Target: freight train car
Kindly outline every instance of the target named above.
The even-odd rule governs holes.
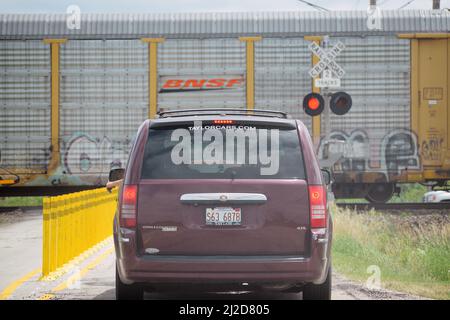
[[[445,10],[407,10],[403,11],[381,11],[376,26],[371,25],[366,12],[299,12],[164,14],[83,14],[74,17],[63,14],[0,14],[0,195],[63,192],[73,188],[83,188],[104,185],[111,167],[124,166],[138,126],[145,119],[155,117],[158,111],[188,108],[253,108],[282,110],[303,121],[311,131],[320,159],[332,169],[335,180],[333,187],[337,197],[365,197],[372,201],[387,201],[399,183],[418,182],[443,185],[450,177],[449,87],[450,71],[450,13]],[[334,60],[345,71],[340,88],[319,90],[308,72],[319,60],[308,47],[313,42],[323,47],[326,42],[331,49],[337,42],[346,46]],[[302,107],[303,97],[310,92],[332,93],[334,89],[351,95],[354,104],[347,114],[339,116],[325,110],[320,116],[307,116]]]

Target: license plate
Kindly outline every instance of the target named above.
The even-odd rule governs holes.
[[[221,207],[214,208],[206,208],[206,225],[240,225],[242,216],[241,212],[241,208]]]

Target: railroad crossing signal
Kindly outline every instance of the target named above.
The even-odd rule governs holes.
[[[319,57],[320,61],[309,71],[309,75],[313,78],[315,78],[323,72],[323,78],[314,80],[317,87],[340,87],[340,78],[344,76],[345,72],[341,66],[335,62],[335,58],[345,49],[345,45],[339,41],[335,46],[330,49],[324,49],[315,42],[311,42],[309,46],[310,51],[314,54]]]
[[[316,87],[335,88],[341,86],[340,78],[344,76],[345,72],[341,66],[335,62],[335,58],[345,49],[345,45],[342,42],[338,41],[332,48],[328,49],[328,36],[324,42],[324,48],[320,47],[316,42],[311,42],[309,48],[313,54],[319,57],[319,62],[315,64],[308,74],[314,79]],[[349,111],[352,105],[352,100],[350,95],[345,92],[338,92],[331,94],[325,93],[326,101],[321,94],[311,92],[304,97],[303,106],[305,113],[311,116],[319,116],[325,109],[325,121],[329,123],[329,113],[327,108],[329,107],[332,112],[337,115],[344,115]],[[323,75],[321,79],[315,79],[319,75]]]

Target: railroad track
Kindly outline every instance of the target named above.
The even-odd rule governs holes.
[[[3,206],[5,207],[0,207],[0,213],[4,213],[13,212],[19,210],[23,211],[23,212],[27,211],[38,210],[42,208],[41,206],[28,206],[24,207],[18,206]]]
[[[367,211],[373,209],[379,211],[400,211],[405,212],[412,211],[416,213],[415,211],[422,211],[425,215],[429,211],[439,211],[443,213],[450,213],[450,202],[442,203],[386,203],[382,204],[368,203],[336,203],[337,207],[353,209],[359,211]]]

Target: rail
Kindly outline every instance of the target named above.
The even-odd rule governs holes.
[[[42,206],[1,206],[0,209],[0,214],[3,213],[13,213],[17,211],[24,212],[37,210],[41,210],[42,208]]]
[[[115,213],[117,193],[117,189],[113,190],[110,194],[105,188],[101,188],[52,197],[47,197],[43,199],[43,248],[42,271],[43,276],[46,276],[52,272],[63,266],[93,246],[112,235],[113,227],[113,218]]]
[[[419,213],[416,211],[421,211],[420,213],[426,214],[432,211],[441,211],[444,213],[450,213],[450,202],[442,202],[440,203],[385,203],[381,204],[373,203],[336,203],[337,207],[353,209],[359,211],[367,211],[372,209],[380,211],[391,211],[400,212],[405,210],[410,211],[414,213]]]

